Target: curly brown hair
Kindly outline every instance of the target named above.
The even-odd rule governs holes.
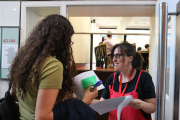
[[[38,80],[41,69],[41,67],[46,58],[50,56],[56,56],[56,60],[57,58],[63,65],[63,78],[62,89],[60,92],[63,97],[67,93],[72,93],[74,89],[73,77],[76,75],[76,68],[71,66],[70,64],[71,60],[73,57],[72,53],[72,49],[70,45],[71,43],[71,37],[74,33],[73,27],[72,26],[70,22],[64,17],[60,15],[53,14],[48,16],[39,22],[33,30],[27,39],[25,45],[20,48],[13,61],[10,68],[10,72],[8,77],[9,83],[9,85],[13,85],[14,88],[19,91],[21,98],[24,99],[24,95],[26,92],[25,84],[29,81],[30,82],[32,82],[32,78],[34,78],[34,82],[33,85],[39,85]],[[73,66],[75,65],[73,61]]]

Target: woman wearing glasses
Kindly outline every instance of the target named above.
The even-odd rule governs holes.
[[[131,44],[127,43],[122,43],[120,44],[116,44],[113,48],[111,52],[111,57],[114,63],[115,70],[119,71],[115,73],[110,75],[106,81],[105,86],[105,88],[101,96],[101,101],[105,100],[106,99],[124,96],[131,95],[134,99],[134,101],[129,103],[128,106],[123,109],[120,116],[121,120],[151,120],[151,113],[154,113],[156,109],[156,98],[154,85],[152,79],[152,77],[147,72],[143,72],[140,70],[142,65],[143,60],[141,56],[138,52],[136,52],[134,48]],[[117,110],[116,110],[109,112],[109,120],[117,120]]]

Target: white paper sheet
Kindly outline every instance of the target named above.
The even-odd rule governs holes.
[[[75,93],[75,95],[76,95],[78,99],[82,100],[84,94],[86,90],[82,88],[81,81],[81,80],[95,75],[97,81],[100,81],[98,77],[97,76],[94,71],[86,71],[88,72],[84,72],[80,74],[78,74],[78,75],[74,77],[74,82],[77,86]],[[99,90],[104,89],[104,85],[102,84],[96,88],[98,89],[96,90]]]
[[[118,98],[107,99],[103,101],[93,104],[92,104],[89,106],[101,115],[103,114],[111,111],[117,109],[117,116],[118,120],[120,120],[120,115],[123,108],[127,106],[128,103],[134,100],[132,96],[130,94],[129,96],[117,97]]]
[[[130,104],[128,103],[134,100],[132,96],[130,94],[128,97],[127,95],[121,104],[119,104],[117,111],[117,116],[118,120],[120,120],[120,115],[123,108],[127,106],[127,104]]]

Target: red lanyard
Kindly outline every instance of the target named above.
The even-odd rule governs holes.
[[[134,69],[132,68],[131,72],[129,76],[128,83],[127,81],[126,85],[122,93],[121,94],[122,82],[122,74],[120,74],[120,78],[119,87],[119,97],[123,96],[125,91],[127,87],[127,85],[130,80],[131,77]]]

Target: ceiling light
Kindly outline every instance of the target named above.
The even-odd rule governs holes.
[[[99,23],[108,23],[106,22],[96,22]]]
[[[13,10],[16,11],[15,7]]]
[[[129,24],[134,24],[136,22],[129,22]]]

